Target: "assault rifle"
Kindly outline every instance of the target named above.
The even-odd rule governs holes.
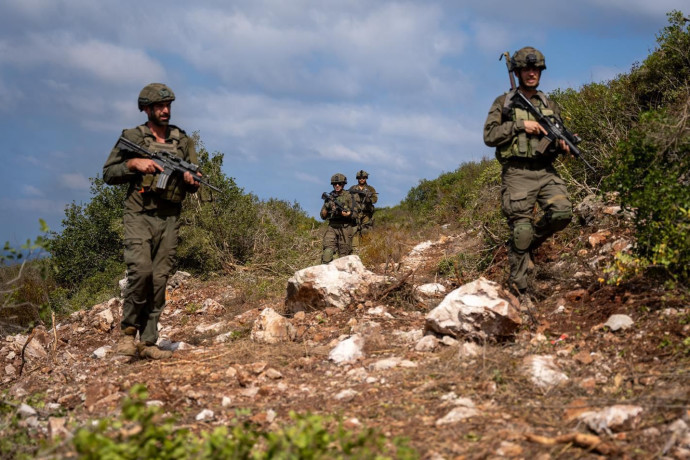
[[[188,162],[167,151],[161,151],[153,152],[121,136],[115,146],[119,149],[132,152],[143,156],[152,160],[164,170],[159,175],[156,187],[162,189],[166,187],[168,181],[172,174],[178,174],[182,175],[186,172],[189,172],[194,180],[220,193],[220,189],[210,184],[201,177],[198,172],[198,165]]]
[[[592,172],[596,173],[596,170],[582,157],[581,152],[577,146],[582,140],[577,134],[573,134],[563,125],[562,121],[557,118],[552,119],[542,114],[521,91],[516,88],[515,80],[509,52],[505,52],[499,58],[500,61],[505,56],[511,85],[511,89],[514,93],[514,102],[520,107],[530,112],[544,129],[547,133],[545,136],[545,141],[547,145],[558,139],[563,140],[569,148],[571,154],[581,160]]]
[[[371,191],[367,189],[365,190],[350,189],[349,192],[358,194],[362,196],[364,196],[365,199],[371,200],[372,196],[372,195]]]
[[[340,211],[341,216],[343,212],[350,212],[344,207],[339,203],[337,202],[333,193],[324,192],[321,197],[324,201],[327,207],[329,207],[332,209],[333,206],[335,206],[336,210]]]

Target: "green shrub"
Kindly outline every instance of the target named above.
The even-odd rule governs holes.
[[[674,10],[668,14],[669,25],[663,29],[657,37],[658,48],[645,59],[642,65],[632,71],[630,81],[639,102],[643,110],[652,110],[670,106],[680,103],[687,99],[688,84],[690,80],[690,23],[684,18],[682,12]]]
[[[630,138],[619,146],[615,172],[607,183],[608,187],[619,192],[622,205],[634,211],[637,242],[637,253],[655,265],[663,267],[687,280],[690,275],[690,128],[678,115],[669,115],[669,111],[646,112],[637,127],[631,133]],[[686,103],[686,110],[690,109],[690,103]]]
[[[577,185],[575,192],[590,193],[598,189],[600,178],[610,175],[611,158],[619,141],[627,137],[639,114],[639,107],[634,94],[630,89],[630,76],[620,75],[607,83],[592,83],[585,85],[578,91],[571,89],[554,91],[549,95],[561,108],[564,121],[569,130],[579,134],[583,140],[579,147],[583,158],[597,170],[596,175],[587,169],[584,162],[574,159],[568,161],[568,171],[564,176],[568,181],[570,187]]]
[[[122,260],[124,234],[122,220],[126,190],[125,186],[108,186],[100,178],[91,179],[91,199],[86,205],[70,204],[65,211],[66,215],[62,222],[63,229],[61,233],[52,232],[50,240],[49,248],[57,282],[68,289],[74,289],[86,279],[98,272],[102,272],[111,262]]]
[[[122,412],[119,418],[98,420],[90,427],[78,429],[72,442],[80,458],[91,459],[109,458],[114,459],[171,459],[188,458],[211,459],[221,458],[250,459],[407,459],[419,458],[417,453],[406,446],[406,442],[398,438],[389,441],[382,435],[370,429],[353,432],[346,430],[338,420],[327,416],[290,414],[291,423],[274,432],[263,432],[251,424],[234,421],[233,425],[220,427],[211,432],[202,431],[198,436],[186,429],[176,427],[174,417],[164,417],[159,407],[146,407],[147,391],[144,385],[135,385],[123,403]]]
[[[39,322],[49,299],[49,292],[56,287],[51,274],[50,266],[43,257],[48,244],[46,236],[50,231],[44,220],[39,219],[40,230],[43,234],[36,237],[33,242],[29,239],[26,243],[17,248],[6,242],[0,254],[0,335],[17,332],[30,327]]]
[[[48,303],[50,309],[58,314],[67,314],[79,310],[86,309],[120,295],[120,291],[118,281],[125,276],[125,265],[123,261],[113,260],[109,260],[101,271],[96,271],[86,278],[78,285],[70,289],[59,287],[53,289],[50,293]]]
[[[637,116],[637,121],[625,139],[620,140],[609,161],[608,169],[613,172],[605,183],[608,190],[619,192],[622,205],[634,212],[637,242],[637,261],[648,261],[651,265],[665,268],[674,276],[687,280],[690,276],[690,142],[690,28],[679,11],[669,12],[669,24],[657,37],[658,47],[642,64],[633,69],[629,79],[634,96],[643,110]]]

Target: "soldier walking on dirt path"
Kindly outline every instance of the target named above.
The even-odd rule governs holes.
[[[378,195],[374,187],[367,183],[369,174],[363,170],[359,170],[356,175],[358,183],[354,185],[348,190],[353,196],[355,204],[356,225],[355,236],[358,241],[357,245],[359,245],[364,235],[374,228],[374,215],[375,209],[374,205],[378,200]]]
[[[530,112],[515,102],[516,91],[520,91],[545,116],[560,120],[560,108],[542,92],[537,90],[542,72],[546,68],[544,54],[531,47],[524,47],[512,55],[509,68],[519,80],[519,86],[496,98],[489,111],[484,127],[484,141],[487,146],[496,147],[496,157],[502,166],[502,210],[507,219],[511,234],[509,245],[509,261],[510,265],[509,286],[527,309],[532,303],[526,292],[528,287],[527,272],[533,267],[532,254],[549,236],[565,228],[571,221],[573,214],[565,183],[552,165],[559,153],[570,153],[569,148],[563,140],[550,141],[545,137],[546,131]],[[533,210],[537,203],[545,214],[538,222],[534,223]]]
[[[332,261],[336,252],[340,257],[352,254],[352,240],[354,229],[352,215],[353,215],[354,201],[352,195],[343,188],[347,183],[347,177],[340,173],[336,173],[331,178],[332,192],[323,194],[324,204],[321,209],[320,214],[321,218],[328,221],[328,227],[323,238],[323,249],[321,262],[325,264]]]
[[[115,145],[103,167],[103,178],[108,185],[128,184],[124,215],[124,259],[127,266],[127,286],[125,290],[121,328],[123,335],[116,348],[117,354],[152,359],[169,358],[173,352],[159,349],[156,345],[158,338],[158,322],[165,305],[165,291],[167,281],[173,267],[178,242],[179,218],[183,201],[187,193],[195,193],[199,186],[190,173],[171,176],[166,185],[160,188],[158,180],[163,168],[153,160],[119,148]],[[171,105],[175,98],[173,91],[162,83],[151,83],[141,90],[138,100],[138,110],[145,112],[148,118],[147,122],[134,128],[123,130],[122,137],[151,151],[166,151],[188,162],[197,164],[198,160],[193,141],[183,130],[169,123],[171,115]],[[136,343],[137,331],[141,341]]]

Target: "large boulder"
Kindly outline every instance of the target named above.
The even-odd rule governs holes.
[[[513,336],[518,328],[522,323],[517,299],[496,283],[483,278],[479,279],[464,285],[448,294],[438,306],[426,315],[426,329],[442,335],[449,335],[456,338],[465,337],[471,337],[504,339]]]
[[[365,297],[374,287],[379,286],[389,281],[389,277],[377,275],[365,268],[358,256],[352,255],[339,258],[326,265],[325,264],[309,267],[296,272],[288,281],[285,305],[288,312],[293,313],[304,311],[322,310],[328,307],[345,308],[359,298]]]

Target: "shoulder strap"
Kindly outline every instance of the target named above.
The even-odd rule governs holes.
[[[512,119],[513,98],[517,90],[511,90],[505,94],[502,110],[502,116],[505,120]]]

